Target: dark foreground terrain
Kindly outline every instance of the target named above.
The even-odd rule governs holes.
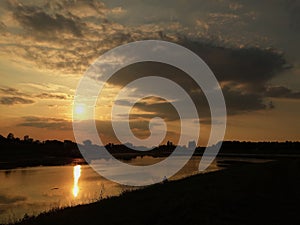
[[[288,159],[260,164],[254,164],[234,165],[225,170],[192,177],[177,181],[154,185],[141,190],[126,193],[119,197],[115,197],[91,204],[58,210],[43,214],[35,218],[28,218],[18,224],[39,224],[43,225],[64,224],[72,225],[95,224],[145,225],[168,224],[195,224],[204,225],[209,224],[213,225],[217,224],[232,225],[238,224],[265,225],[296,225],[300,224],[299,210],[300,206],[300,160]]]

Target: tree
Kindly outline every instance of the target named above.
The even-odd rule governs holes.
[[[91,146],[92,145],[92,141],[90,140],[87,140],[83,141],[83,144],[86,146]]]
[[[7,137],[7,139],[11,141],[15,139],[14,136],[14,134],[13,133],[9,133]]]
[[[25,135],[24,138],[24,142],[28,142],[29,138],[29,135]]]

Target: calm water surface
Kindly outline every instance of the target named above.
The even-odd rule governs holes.
[[[37,215],[44,211],[48,211],[54,208],[70,206],[74,206],[80,204],[90,203],[109,196],[117,196],[127,190],[132,190],[134,187],[123,186],[105,179],[87,165],[78,165],[74,166],[37,167],[7,170],[0,171],[0,179],[1,183],[0,192],[0,223],[6,223],[13,222],[24,217],[25,214],[30,215]],[[187,165],[179,172],[172,177],[173,180],[196,174],[199,163],[199,157],[193,157]],[[147,165],[163,160],[160,158],[145,157],[141,158],[139,157],[130,161],[131,164],[140,165]],[[220,169],[215,161],[206,172],[214,171]],[[126,176],[126,170],[123,175]]]

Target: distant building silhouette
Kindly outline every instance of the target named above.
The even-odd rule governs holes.
[[[168,147],[173,146],[173,143],[171,141],[167,141],[167,145]]]

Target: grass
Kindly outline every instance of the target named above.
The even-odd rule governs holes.
[[[85,205],[56,210],[34,217],[26,218],[17,224],[23,225],[32,224],[53,225],[65,224],[72,225],[87,224],[92,225],[96,224],[149,225],[177,224],[194,225],[218,224],[231,225],[239,224],[264,225],[292,225],[300,224],[300,218],[298,214],[300,201],[300,161],[291,159],[259,164],[249,164],[233,166],[225,170],[195,176],[163,184],[157,184],[143,189],[125,193],[120,196],[102,200],[98,202]]]

